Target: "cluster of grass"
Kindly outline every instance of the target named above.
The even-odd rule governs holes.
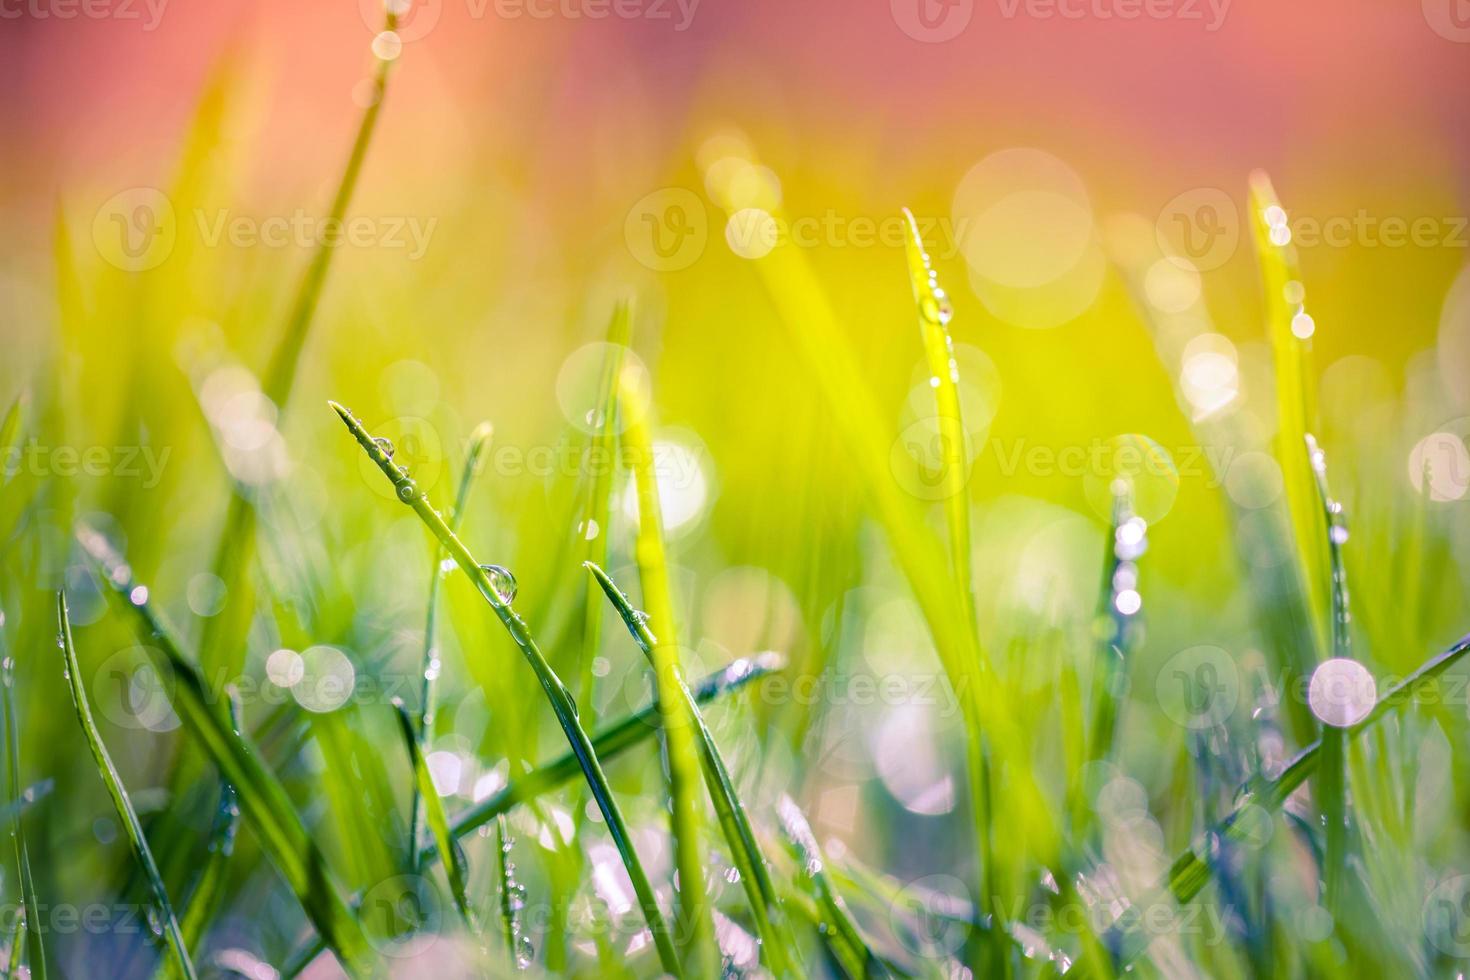
[[[1328,491],[1308,342],[1293,332],[1295,255],[1267,232],[1275,192],[1259,177],[1251,190],[1277,399],[1273,434],[1225,431],[1219,418],[1194,419],[1198,431],[1272,454],[1283,478],[1270,559],[1247,591],[1262,672],[1285,680],[1278,699],[1256,690],[1243,661],[1234,697],[1247,706],[1161,739],[1141,604],[1156,586],[1129,477],[1112,481],[1112,517],[1093,560],[1103,585],[1080,630],[1044,615],[1045,595],[994,632],[970,490],[974,458],[948,299],[911,215],[905,252],[918,329],[903,325],[926,369],[939,489],[933,505],[904,492],[892,469],[894,429],[810,257],[786,242],[752,261],[864,497],[859,567],[812,577],[820,597],[841,599],[799,651],[740,650],[692,684],[688,675],[703,663],[661,497],[651,381],[632,362],[634,313],[626,302],[613,309],[583,426],[562,437],[589,455],[623,463],[549,481],[537,511],[485,505],[494,430],[484,422],[465,438],[458,477],[443,500],[407,453],[339,403],[331,404],[374,480],[333,484],[324,508],[354,531],[314,534],[288,481],[253,482],[230,469],[217,532],[202,563],[223,602],[175,626],[176,598],[142,583],[180,537],[122,489],[83,502],[65,481],[24,475],[0,488],[7,541],[3,687],[6,728],[6,976],[125,976],[628,975],[911,976],[1318,975],[1358,968],[1382,975],[1438,975],[1453,965],[1459,935],[1433,902],[1464,825],[1423,819],[1416,758],[1438,733],[1462,762],[1470,733],[1434,686],[1470,649],[1470,637],[1430,653],[1425,614],[1403,629],[1372,615],[1364,644],[1347,587],[1352,560],[1342,506]],[[918,840],[914,815],[860,795],[836,803],[857,842],[832,831],[834,805],[818,768],[791,761],[840,720],[833,701],[776,715],[749,693],[783,672],[835,688],[862,641],[862,588],[904,596],[906,641],[931,653],[958,714],[943,749],[961,757],[944,821],[942,846]],[[243,696],[241,680],[261,674],[258,653],[330,644],[363,651],[351,665],[357,688],[405,670],[414,683],[393,696],[321,706]],[[258,387],[282,428],[328,274],[330,248],[310,258]],[[1313,707],[1306,680],[1345,661],[1401,678],[1368,698],[1350,691],[1350,721]],[[484,772],[467,804],[435,774],[436,745],[472,712],[476,694],[490,720],[457,760]],[[42,382],[39,412],[17,396],[0,426],[0,449],[63,425],[71,397]],[[329,211],[346,215],[388,85],[383,61]],[[92,705],[121,681],[124,703],[161,694],[135,732],[98,722]],[[79,316],[89,294],[62,228],[58,248],[63,316]],[[1421,520],[1408,563],[1445,567],[1423,498],[1408,503]],[[58,928],[56,907],[106,908],[96,930]],[[1209,675],[1183,673],[1187,703],[1219,696]],[[1217,932],[1192,928],[1194,902],[1222,908]],[[63,681],[75,707],[76,727],[53,722]],[[119,428],[139,432],[155,407],[143,399]],[[1117,275],[1138,282],[1137,256],[1119,252]],[[324,441],[293,447],[306,456],[348,448]],[[1140,320],[1166,337],[1140,288]],[[207,101],[199,129],[217,127],[219,108]],[[97,665],[110,642],[131,658]],[[161,792],[122,775],[161,777]],[[107,848],[121,827],[128,854]],[[135,907],[145,929],[124,928]]]

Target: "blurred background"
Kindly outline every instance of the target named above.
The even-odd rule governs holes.
[[[277,765],[347,883],[363,888],[384,870],[359,833],[399,854],[402,830],[322,774],[380,744],[402,804],[408,779],[389,716],[349,697],[322,704],[301,677],[417,678],[434,551],[324,403],[336,398],[394,444],[438,506],[450,503],[471,429],[489,419],[496,436],[464,521],[475,554],[516,572],[524,614],[560,671],[579,676],[574,620],[587,587],[567,550],[590,536],[576,516],[609,319],[618,298],[634,299],[630,360],[650,382],[682,654],[692,675],[771,649],[789,661],[777,694],[747,693],[709,709],[760,824],[783,791],[805,806],[820,839],[894,886],[977,901],[960,715],[915,595],[894,557],[842,418],[852,407],[814,381],[797,302],[762,265],[784,255],[809,273],[857,365],[851,388],[885,427],[866,434],[920,525],[945,533],[931,467],[933,399],[904,251],[908,207],[948,296],[965,419],[979,633],[1026,740],[1002,767],[1030,768],[1051,803],[1081,778],[1129,829],[1093,853],[1136,898],[1201,831],[1255,767],[1302,747],[1270,696],[1279,649],[1262,608],[1301,600],[1276,574],[1291,561],[1273,355],[1248,180],[1269,173],[1297,271],[1287,301],[1334,493],[1347,513],[1356,653],[1385,686],[1470,628],[1470,227],[1470,24],[1462,0],[1273,4],[1252,0],[910,0],[795,5],[724,0],[416,0],[386,37],[380,0],[324,4],[29,0],[0,7],[0,217],[0,403],[26,393],[26,423],[0,498],[6,654],[15,657],[24,785],[52,782],[28,831],[42,895],[84,903],[130,894],[129,856],[72,717],[53,645],[55,588],[66,585],[104,731],[127,784],[159,813],[189,813],[201,841],[211,810],[172,797],[178,720],[156,702],[139,714],[136,642],[69,539],[78,518],[106,532],[189,643],[233,648],[301,730]],[[459,575],[444,586],[442,699],[430,762],[453,812],[565,747],[524,665]],[[1464,702],[1399,730],[1383,753],[1421,761],[1400,791],[1412,812],[1392,888],[1356,857],[1367,895],[1354,913],[1413,933],[1377,963],[1431,975],[1465,953],[1465,923],[1425,919],[1424,901],[1470,865],[1459,767],[1470,762]],[[1117,755],[1083,778],[1064,746],[1066,680],[1092,677],[1120,446],[1134,447],[1134,506],[1147,527]],[[1350,956],[1284,828],[1269,883],[1284,911],[1223,916],[1219,934],[1167,941],[1148,968],[1172,976],[1339,968]],[[365,112],[380,110],[287,403],[260,392]],[[279,966],[304,931],[299,911],[265,867],[239,861],[211,943]],[[647,702],[642,657],[611,621],[590,667],[609,718]],[[612,768],[651,855],[665,849],[656,755]],[[527,885],[549,890],[558,816],[580,804],[564,795],[546,813],[518,815]],[[233,490],[254,502],[243,599],[215,572]],[[1056,855],[1057,840],[1030,840],[1025,808],[997,816],[998,838],[1016,840],[1015,893],[1024,896]],[[923,940],[864,912],[895,958],[944,963],[970,940],[941,926]],[[615,472],[609,570],[637,596],[627,474]],[[1236,693],[1205,725],[1170,678],[1208,663]],[[140,942],[117,931],[50,938],[68,976],[116,945]],[[1217,940],[1278,936],[1261,960]],[[277,717],[264,695],[246,707],[247,728]],[[370,78],[392,63],[380,105]],[[886,678],[893,693],[853,693]]]

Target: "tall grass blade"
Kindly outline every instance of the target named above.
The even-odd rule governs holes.
[[[19,724],[16,714],[13,688],[15,663],[7,651],[0,665],[0,689],[5,715],[8,773],[7,795],[10,801],[6,821],[14,855],[25,919],[38,924],[42,922],[24,829],[24,812],[31,801],[37,798],[32,789],[22,792],[20,784],[20,761]],[[48,975],[43,932],[39,927],[27,931],[25,952],[31,976],[39,980],[46,980]],[[16,954],[12,950],[12,963]]]
[[[1346,737],[1342,728],[1324,722],[1321,739],[1323,754],[1318,781],[1319,803],[1326,821],[1326,843],[1324,861],[1325,895],[1324,905],[1335,917],[1339,912],[1348,838]],[[1325,524],[1330,576],[1332,657],[1351,658],[1351,619],[1343,547],[1348,537],[1341,504],[1332,498],[1328,484],[1325,453],[1309,432],[1305,437],[1306,456],[1314,479]]]
[[[26,906],[22,905],[16,912],[14,925],[11,934],[6,975],[7,980],[19,980],[24,976],[23,965],[25,946],[27,939],[27,925]]]
[[[701,814],[697,792],[699,762],[696,752],[692,715],[681,692],[684,687],[678,649],[678,629],[663,537],[661,505],[656,477],[651,434],[649,393],[638,386],[629,374],[619,376],[617,402],[623,427],[622,446],[634,477],[638,516],[634,550],[648,616],[663,636],[658,640],[644,626],[643,633],[651,642],[647,652],[653,669],[657,699],[663,715],[662,733],[666,755],[672,833],[678,882],[678,933],[688,969],[700,976],[713,969],[714,945],[713,926],[704,878],[705,859],[701,845]]]
[[[199,743],[225,779],[235,787],[244,817],[251,823],[263,849],[301,903],[305,912],[351,976],[367,975],[373,957],[363,932],[337,887],[321,851],[296,812],[283,786],[264,764],[250,741],[234,732],[197,666],[185,656],[174,632],[148,601],[147,588],[136,583],[129,567],[101,534],[85,526],[78,528],[77,539],[101,571],[101,577],[136,619],[137,628],[161,675],[171,679],[170,700],[187,732]]]
[[[646,871],[632,844],[626,821],[607,781],[588,736],[578,720],[576,706],[563,683],[552,670],[527,627],[485,567],[476,562],[461,540],[454,534],[403,469],[396,465],[369,433],[347,410],[333,401],[331,405],[372,460],[393,484],[399,500],[412,508],[468,576],[499,619],[536,674],[593,793],[625,865],[665,971],[680,977],[679,961]]]
[[[514,842],[509,832],[508,819],[502,814],[496,818],[497,862],[501,901],[500,905],[501,921],[507,948],[515,969],[524,970],[530,965],[533,953],[529,936],[524,932],[520,914],[525,905],[525,888],[515,876],[515,865],[511,858]]]
[[[823,926],[821,934],[835,957],[849,976],[860,978],[891,977],[889,969],[864,940],[842,897],[828,877],[824,857],[805,814],[790,796],[783,793],[777,805],[777,813],[783,832],[796,853],[803,879],[814,894]]]
[[[75,651],[64,592],[57,595],[57,608],[61,645],[64,657],[64,674],[69,686],[76,714],[101,776],[151,888],[165,938],[179,973],[188,980],[196,980],[197,976],[170,900],[133,805],[98,731],[87,699],[81,671]]]
[[[437,708],[437,680],[441,669],[437,643],[437,619],[439,586],[442,576],[441,565],[445,557],[442,546],[435,550],[428,596],[419,708],[415,720],[416,754],[423,755]],[[493,428],[489,422],[483,422],[472,432],[449,521],[451,530],[457,532],[463,518],[470,490],[482,465],[483,457],[493,435]],[[416,871],[424,824],[424,806],[421,799],[421,790],[416,781],[412,790],[410,809],[410,858]]]
[[[796,945],[778,894],[772,881],[768,862],[761,850],[728,768],[683,678],[682,670],[676,667],[676,691],[686,715],[693,722],[704,779],[734,863],[752,910],[755,923],[761,939],[762,952],[772,973],[779,977],[797,974]],[[649,619],[632,606],[627,597],[600,567],[588,561],[586,566],[609,599],[646,657],[654,665],[658,642],[649,629]]]
[[[1210,827],[1200,842],[1175,859],[1164,881],[1155,890],[1157,894],[1132,906],[1108,932],[1107,942],[1118,963],[1125,968],[1142,954],[1154,937],[1142,921],[1140,910],[1153,907],[1154,897],[1165,898],[1183,905],[1195,899],[1214,875],[1215,857],[1222,841],[1243,841],[1251,830],[1243,817],[1253,806],[1273,814],[1323,763],[1323,743],[1319,739],[1297,753],[1274,778],[1259,774],[1242,788],[1230,813]],[[1438,677],[1470,652],[1470,634],[1466,634],[1382,694],[1366,717],[1341,731],[1349,741],[1370,728],[1391,711],[1410,704],[1421,694],[1431,699],[1444,695],[1433,687]]]
[[[414,720],[400,700],[395,700],[393,706],[410,759],[419,799],[424,806],[426,821],[447,876],[452,897],[463,921],[472,933],[478,932],[477,920],[468,896],[468,870],[467,861],[462,849],[451,834],[443,806],[421,747]]]

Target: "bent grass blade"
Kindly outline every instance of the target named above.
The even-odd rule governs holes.
[[[706,785],[752,910],[768,965],[776,976],[798,975],[799,971],[795,963],[796,945],[765,859],[727,766],[682,676],[682,671],[675,671],[676,693],[683,703],[683,711],[693,723]],[[645,620],[609,576],[595,564],[589,562],[585,565],[611,602],[645,656],[653,663],[658,643]]]
[[[333,408],[367,454],[393,484],[399,500],[412,508],[471,580],[528,661],[541,684],[599,806],[628,873],[654,941],[664,970],[676,976],[682,975],[674,947],[646,871],[634,849],[626,821],[606,779],[589,738],[578,719],[575,703],[544,657],[524,621],[499,591],[486,569],[479,564],[426,499],[409,475],[393,462],[362,425],[343,407],[332,401]]]
[[[150,885],[165,937],[176,967],[185,980],[196,980],[197,976],[170,900],[133,805],[98,731],[87,699],[81,671],[75,651],[64,592],[57,595],[58,626],[64,660],[64,671],[78,720],[119,819],[126,831],[135,854]]]
[[[136,619],[136,627],[160,674],[172,680],[170,700],[188,734],[200,744],[226,781],[235,787],[243,814],[255,831],[261,846],[300,902],[304,911],[351,976],[367,976],[373,957],[363,932],[341,894],[321,850],[303,824],[282,784],[266,766],[250,741],[233,730],[227,717],[215,707],[214,695],[199,668],[185,656],[173,630],[148,601],[146,588],[136,583],[128,566],[99,532],[79,526],[76,538],[100,570],[100,577]]]

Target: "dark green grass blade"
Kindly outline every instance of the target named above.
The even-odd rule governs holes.
[[[13,691],[14,681],[14,663],[8,652],[0,666],[0,695],[4,702],[9,775],[7,793],[10,800],[7,821],[13,848],[25,917],[30,921],[42,923],[24,830],[24,811],[34,797],[29,789],[23,795],[20,788],[20,765],[19,724],[16,716]],[[48,976],[43,932],[39,928],[27,930],[26,956],[32,977],[43,980]]]
[[[778,976],[796,975],[799,971],[795,962],[796,945],[765,859],[729,771],[688,687],[683,681],[681,672],[677,679],[677,689],[686,713],[692,721],[704,779],[732,857],[751,907],[761,940],[762,952],[772,973]],[[588,562],[586,566],[609,599],[644,654],[652,663],[656,641],[643,617],[608,575],[598,565]]]
[[[864,940],[843,899],[826,874],[826,863],[806,816],[790,796],[783,794],[777,804],[778,815],[783,832],[796,853],[803,879],[816,898],[821,922],[825,927],[821,934],[838,961],[851,976],[866,978],[891,976],[890,971]]]
[[[238,793],[243,815],[254,829],[262,847],[294,893],[317,930],[324,937],[350,975],[367,975],[373,958],[365,936],[334,881],[321,850],[306,829],[280,782],[262,761],[253,744],[233,731],[226,715],[219,708],[199,668],[185,656],[173,630],[146,599],[146,590],[134,582],[130,569],[101,534],[84,527],[78,529],[78,540],[101,569],[101,577],[136,617],[139,633],[162,675],[172,680],[171,701],[182,723]]]
[[[1194,900],[1212,878],[1214,869],[1213,855],[1221,840],[1240,841],[1247,833],[1240,820],[1247,807],[1254,805],[1273,813],[1319,768],[1323,745],[1319,739],[1299,752],[1274,779],[1258,775],[1243,788],[1232,811],[1208,830],[1202,844],[1188,849],[1172,864],[1166,880],[1157,887],[1155,896],[1184,904]],[[1417,696],[1429,691],[1427,700],[1443,696],[1430,690],[1439,676],[1470,651],[1470,634],[1426,662],[1385,693],[1361,722],[1342,730],[1349,740],[1376,724],[1386,713],[1413,702]],[[1141,922],[1137,910],[1155,905],[1153,897],[1131,907],[1108,932],[1107,943],[1119,963],[1125,967],[1142,954],[1153,938]]]
[[[414,721],[401,701],[395,700],[393,707],[411,760],[418,796],[424,808],[426,822],[448,878],[451,893],[461,917],[472,933],[477,931],[476,919],[468,897],[468,868],[464,854],[451,834],[443,806],[420,745]],[[414,856],[417,861],[417,844],[414,843]]]
[[[512,964],[518,970],[524,970],[529,964],[529,938],[524,934],[519,914],[525,903],[525,889],[515,877],[515,865],[510,859],[513,848],[513,839],[510,835],[507,817],[502,813],[496,818],[497,868],[500,891],[500,914],[503,934]]]
[[[510,812],[516,806],[564,786],[582,774],[578,755],[570,751],[512,781],[499,791],[451,820],[451,832],[456,839],[462,839]],[[695,688],[694,695],[697,702],[703,704],[737,692],[747,685],[784,669],[784,660],[773,652],[754,658],[737,660],[703,678]],[[651,704],[598,732],[591,740],[598,759],[612,760],[652,736],[658,729],[661,719],[657,705]],[[317,938],[290,957],[282,973],[284,979],[296,976],[325,948]],[[439,858],[437,847],[431,845],[419,853],[421,867]]]
[[[422,666],[421,695],[414,728],[417,754],[422,756],[437,707],[437,679],[440,672],[437,645],[437,618],[439,585],[441,578],[440,566],[445,556],[442,546],[436,549],[431,570],[426,619],[424,656]],[[485,421],[472,432],[449,521],[451,530],[457,532],[463,518],[470,490],[481,467],[483,455],[492,438],[493,428]],[[410,857],[416,871],[425,817],[420,786],[416,782],[412,790],[410,809]]]
[[[58,618],[65,673],[78,719],[104,783],[152,890],[166,940],[179,973],[188,980],[193,980],[197,977],[169,897],[131,801],[98,731],[86,695],[80,667],[75,652],[64,593],[58,593],[57,602]]]
[[[680,976],[679,962],[649,879],[633,846],[626,821],[606,779],[589,738],[578,719],[575,705],[567,689],[550,667],[520,615],[499,594],[489,576],[402,469],[395,464],[356,419],[341,405],[330,403],[359,443],[394,485],[399,499],[413,509],[472,581],[534,670],[594,795],[624,863],[665,971]]]

